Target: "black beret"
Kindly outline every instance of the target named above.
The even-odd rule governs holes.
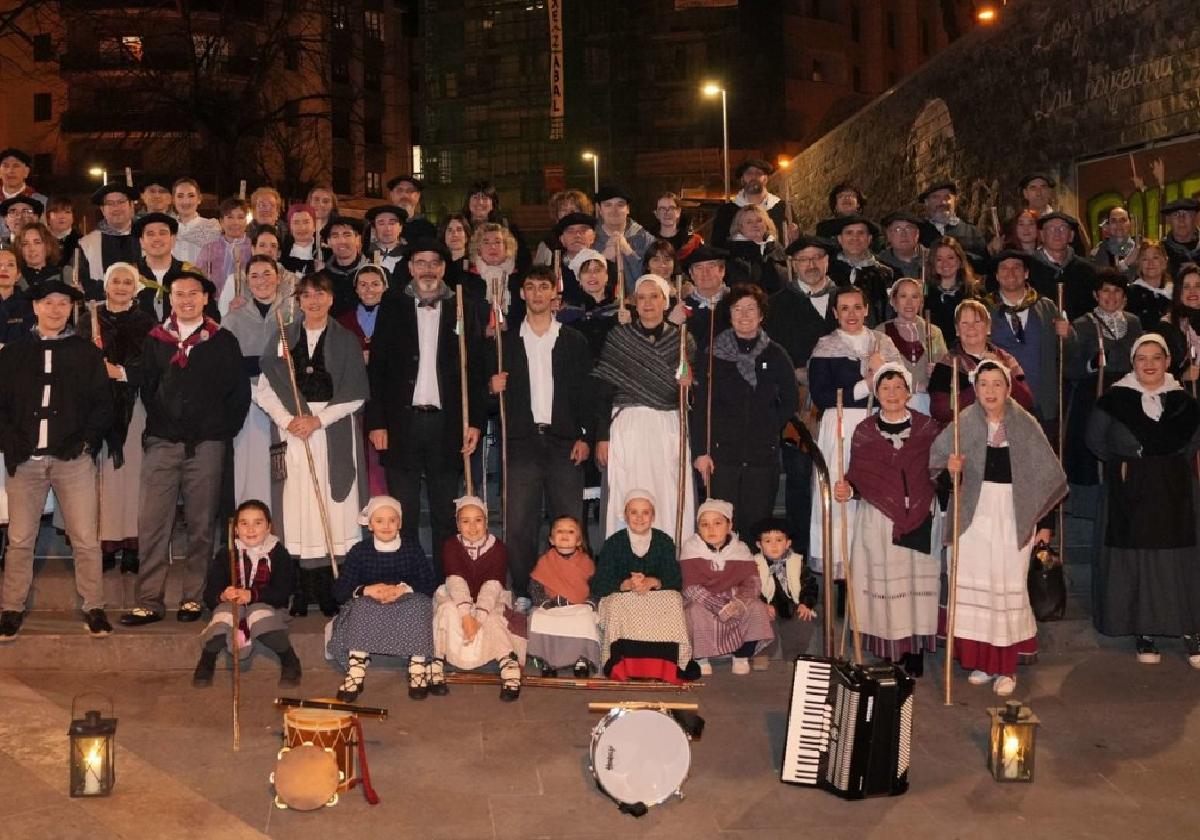
[[[809,248],[817,248],[825,251],[828,256],[835,256],[840,250],[839,246],[835,243],[825,238],[816,236],[806,235],[801,235],[788,245],[786,252],[787,256],[793,256],[802,250]]]
[[[933,193],[942,190],[947,190],[953,194],[957,194],[957,187],[954,181],[948,180],[941,180],[928,185],[918,196],[918,201],[923,202]]]
[[[730,253],[725,250],[719,249],[707,244],[701,244],[690,252],[683,260],[683,268],[688,269],[699,262],[714,261],[724,261],[730,257]]]
[[[1067,224],[1077,232],[1079,229],[1079,223],[1074,217],[1062,212],[1056,211],[1039,216],[1037,220],[1037,226],[1039,230],[1052,221],[1059,220]]]
[[[589,227],[594,227],[596,223],[595,216],[580,212],[571,212],[560,218],[556,223],[553,229],[554,236],[559,237],[564,233],[568,227],[579,225],[585,225]]]
[[[33,209],[36,215],[41,215],[44,210],[44,205],[40,200],[28,196],[18,195],[0,202],[0,215],[6,215],[13,206],[18,205],[25,205]]]
[[[131,201],[136,201],[140,194],[133,188],[120,183],[113,182],[101,187],[92,194],[91,201],[92,205],[100,206],[104,203],[106,196],[112,193],[118,193],[124,195]]]
[[[1023,251],[1012,249],[1006,249],[996,253],[992,259],[992,264],[993,272],[1003,262],[1010,259],[1020,260],[1028,271],[1034,265],[1034,259],[1032,255]]]
[[[1180,198],[1165,204],[1159,212],[1163,215],[1168,215],[1181,210],[1185,211],[1196,212],[1200,211],[1200,200],[1193,198]]]
[[[0,150],[0,162],[9,157],[14,157],[28,167],[32,165],[32,157],[26,152],[20,149],[14,147],[11,147]]]
[[[178,234],[178,220],[168,214],[155,212],[145,214],[134,220],[132,227],[132,235],[137,238],[141,237],[147,225],[154,223],[161,223],[167,225],[172,235]]]
[[[328,220],[325,226],[325,231],[331,231],[334,226],[343,226],[351,228],[354,232],[361,236],[363,228],[363,220],[343,215],[335,215]]]
[[[734,172],[734,177],[740,179],[745,172],[750,168],[757,168],[767,175],[772,175],[775,171],[775,166],[765,160],[757,158],[746,158],[736,168]]]
[[[144,191],[153,186],[158,186],[168,191],[172,191],[173,179],[165,176],[155,175],[146,175],[138,186],[139,193]]]
[[[790,536],[791,530],[788,522],[781,517],[773,516],[769,516],[752,525],[747,536],[749,541],[752,545],[761,539],[764,534],[774,531],[779,531]]]
[[[386,185],[389,190],[393,189],[399,184],[405,182],[409,182],[417,192],[423,191],[423,182],[410,174],[403,174],[394,177],[389,180]]]
[[[1026,175],[1019,180],[1019,187],[1022,191],[1034,180],[1042,180],[1046,182],[1047,186],[1054,188],[1057,185],[1054,179],[1046,173],[1039,172],[1035,172]]]
[[[838,217],[826,221],[826,223],[832,231],[839,235],[843,232],[846,227],[857,224],[865,225],[872,236],[878,236],[881,232],[878,224],[860,215],[851,215]]]
[[[73,301],[82,301],[85,297],[81,289],[75,286],[69,285],[56,277],[31,286],[28,296],[33,300],[40,300],[54,293],[66,295]]]
[[[885,216],[882,220],[882,226],[885,230],[894,223],[899,221],[906,222],[915,226],[919,227],[922,221],[916,214],[905,210],[896,210]]]
[[[187,263],[183,269],[173,276],[168,278],[165,284],[169,289],[171,284],[180,279],[193,279],[197,281],[201,284],[203,290],[208,294],[210,298],[214,298],[217,294],[217,290],[214,284],[203,272]]]
[[[377,205],[369,209],[365,215],[365,219],[369,224],[373,224],[376,218],[381,214],[388,213],[396,215],[402,225],[408,218],[408,211],[398,206],[389,204]]]
[[[619,185],[611,184],[605,184],[600,186],[594,197],[595,204],[599,204],[610,199],[619,198],[631,205],[632,201],[629,192]]]
[[[421,239],[408,244],[405,249],[405,256],[410,259],[416,254],[422,252],[436,252],[444,262],[448,263],[453,259],[448,248],[442,241],[435,239]]]

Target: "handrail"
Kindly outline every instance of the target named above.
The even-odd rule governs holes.
[[[797,430],[801,439],[801,446],[808,452],[817,475],[822,511],[822,568],[823,582],[822,625],[824,640],[824,653],[827,658],[835,658],[834,605],[832,514],[833,506],[832,487],[828,465],[808,428],[797,415],[793,423]]]

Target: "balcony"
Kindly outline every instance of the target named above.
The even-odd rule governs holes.
[[[88,134],[129,133],[168,134],[186,133],[192,131],[192,121],[187,113],[176,110],[129,110],[124,112],[92,105],[87,107],[70,108],[60,117],[60,130],[66,133]]]

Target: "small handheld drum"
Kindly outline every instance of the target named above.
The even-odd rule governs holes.
[[[347,712],[309,708],[289,708],[284,713],[283,739],[285,747],[294,749],[306,744],[332,750],[340,776],[336,789],[340,793],[344,793],[360,781],[359,771],[355,749],[357,745],[355,737],[354,715]]]
[[[309,744],[303,744],[296,747],[284,747],[279,753],[275,771],[270,775],[270,781],[276,788],[275,804],[277,808],[307,811],[335,805],[338,801],[339,783],[342,775],[332,750]]]
[[[629,812],[639,815],[648,807],[660,804],[672,795],[683,796],[681,789],[690,769],[690,748],[688,736],[673,717],[663,712],[651,709],[618,708],[610,710],[593,730],[590,753],[591,769],[599,788]]]

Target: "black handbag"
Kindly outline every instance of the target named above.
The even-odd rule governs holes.
[[[1027,581],[1030,604],[1037,621],[1042,622],[1058,621],[1063,619],[1066,607],[1067,595],[1063,565],[1057,552],[1044,542],[1038,542],[1031,553],[1030,564]]]

